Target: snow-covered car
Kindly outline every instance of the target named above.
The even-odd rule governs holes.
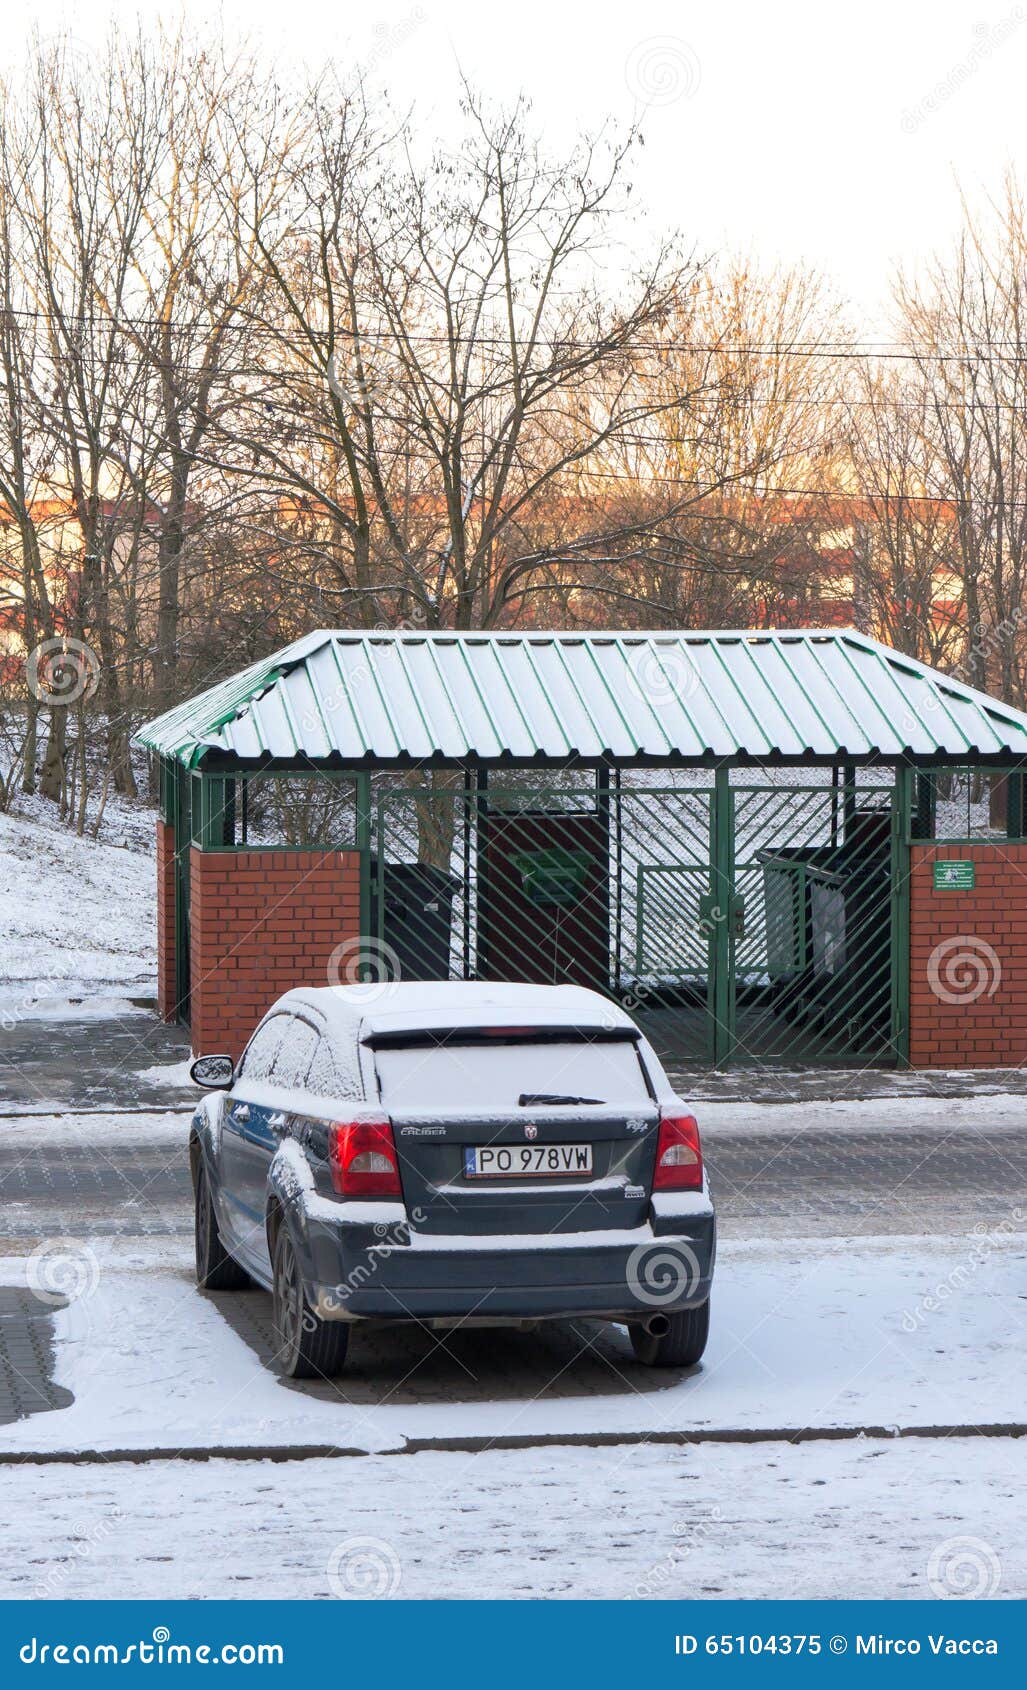
[[[641,1362],[683,1367],[699,1361],[707,1339],[716,1229],[696,1123],[631,1017],[595,992],[576,987],[404,981],[390,986],[295,989],[281,997],[258,1025],[237,1067],[228,1056],[200,1056],[191,1067],[194,1082],[211,1090],[192,1119],[190,1154],[195,1195],[197,1279],[205,1290],[228,1290],[255,1281],[273,1292],[280,1365],[292,1377],[340,1373],[354,1322],[411,1320],[436,1327],[589,1317],[626,1324]]]

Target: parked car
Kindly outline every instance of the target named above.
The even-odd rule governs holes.
[[[628,1015],[595,992],[576,987],[430,982],[289,991],[263,1017],[237,1066],[228,1055],[202,1056],[191,1065],[194,1082],[213,1091],[194,1114],[189,1148],[195,1194],[197,1280],[205,1290],[228,1290],[254,1281],[272,1291],[281,1367],[291,1377],[341,1372],[354,1322],[415,1320],[427,1325],[515,1324],[583,1317],[627,1324],[639,1360],[662,1367],[697,1363],[706,1345],[716,1226],[695,1119],[673,1090],[653,1050]]]

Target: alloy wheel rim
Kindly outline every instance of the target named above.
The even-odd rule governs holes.
[[[197,1192],[197,1225],[196,1232],[198,1251],[198,1259],[201,1271],[206,1272],[209,1257],[210,1227],[210,1214],[205,1177],[201,1171],[198,1181]]]
[[[278,1327],[285,1348],[291,1353],[296,1347],[301,1315],[298,1306],[298,1280],[292,1248],[286,1243],[281,1251],[280,1286],[278,1300]]]

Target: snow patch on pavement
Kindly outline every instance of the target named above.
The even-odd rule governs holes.
[[[840,1133],[863,1135],[890,1130],[936,1132],[940,1140],[953,1134],[1027,1131],[1027,1095],[1000,1093],[959,1098],[919,1095],[852,1100],[785,1102],[705,1101],[695,1107],[701,1131],[720,1138],[739,1133],[751,1137],[780,1136],[798,1138]]]
[[[194,1087],[190,1072],[193,1060],[191,1055],[176,1064],[157,1064],[136,1072],[136,1078],[150,1085],[163,1084],[171,1088]]]
[[[0,1115],[0,1141],[30,1148],[44,1143],[48,1150],[57,1146],[80,1146],[85,1149],[94,1148],[102,1154],[113,1142],[128,1145],[162,1145],[184,1156],[193,1112],[186,1109],[176,1111],[88,1113],[77,1114],[73,1109],[63,1113]]]

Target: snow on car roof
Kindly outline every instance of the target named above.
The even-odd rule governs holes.
[[[297,1010],[304,1007],[316,1012],[336,1036],[372,1035],[377,1032],[459,1025],[477,1026],[512,1017],[521,1023],[544,1026],[579,1025],[634,1029],[633,1020],[617,1005],[593,990],[573,985],[550,986],[526,983],[422,982],[403,981],[316,988],[295,988],[278,1001],[277,1008]]]

